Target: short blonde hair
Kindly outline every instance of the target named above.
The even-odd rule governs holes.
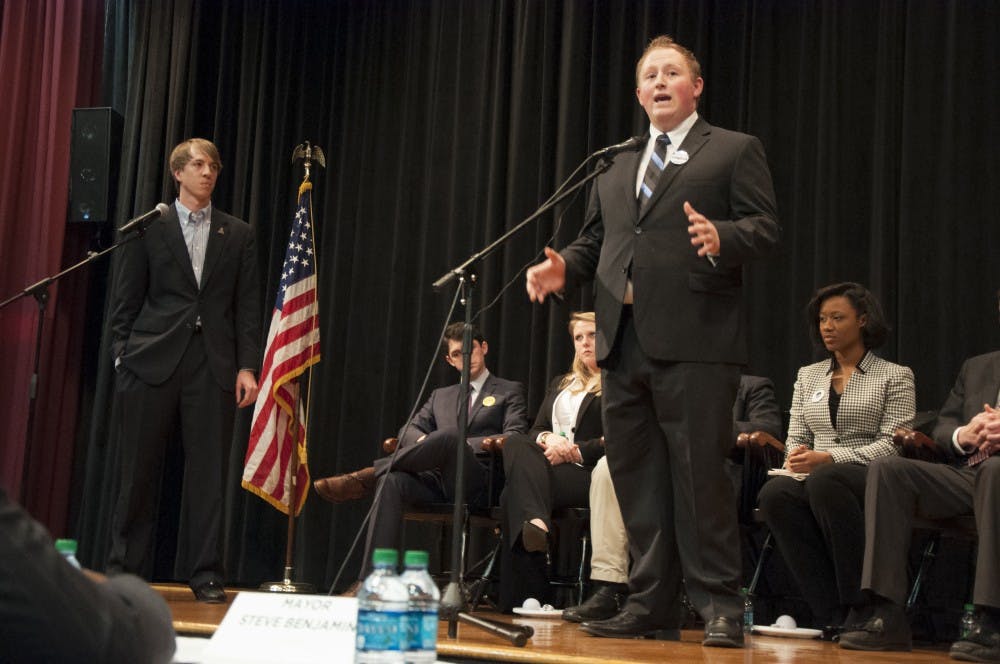
[[[636,83],[638,86],[641,75],[641,68],[646,57],[652,50],[664,48],[669,48],[677,51],[685,58],[691,73],[693,80],[701,77],[701,69],[700,64],[692,51],[674,41],[672,37],[665,35],[661,35],[652,39],[643,52],[636,65]]]
[[[177,145],[172,151],[169,158],[169,165],[171,173],[184,169],[187,164],[193,159],[192,147],[199,149],[207,155],[217,164],[220,172],[222,168],[222,164],[219,151],[215,144],[206,139],[198,138],[191,138]]]

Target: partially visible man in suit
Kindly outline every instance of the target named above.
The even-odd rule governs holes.
[[[484,365],[489,346],[480,332],[473,328],[473,344],[470,360],[470,396],[468,404],[461,401],[460,384],[435,389],[421,409],[400,433],[397,451],[390,457],[378,459],[373,466],[347,474],[314,480],[316,492],[326,500],[336,503],[363,498],[372,494],[378,481],[383,481],[377,505],[368,528],[366,547],[359,579],[363,579],[370,570],[372,551],[377,548],[399,548],[404,506],[411,504],[452,501],[454,497],[456,466],[456,446],[461,445],[464,452],[465,498],[470,505],[483,500],[488,481],[487,468],[475,457],[486,437],[527,432],[528,426],[523,386],[519,383],[493,376]],[[455,323],[447,326],[442,343],[442,351],[446,362],[461,373],[463,365],[462,344],[464,323]],[[468,408],[468,437],[464,440],[457,427],[460,408]]]
[[[184,451],[184,473],[177,575],[186,579],[199,601],[225,602],[222,542],[222,514],[226,463],[231,442],[235,409],[254,404],[258,389],[255,373],[259,360],[259,311],[254,232],[247,223],[213,208],[211,198],[222,165],[216,145],[204,139],[189,139],[173,149],[168,163],[177,188],[177,199],[166,214],[149,225],[142,238],[125,244],[119,258],[111,307],[112,342],[121,412],[122,479],[113,524],[108,572],[129,571],[150,578],[160,482],[169,435],[179,430]]]
[[[141,662],[156,664],[171,662],[175,649],[175,638],[170,610],[163,598],[146,583],[135,576],[124,574],[109,578],[95,572],[75,568],[58,552],[46,530],[0,490],[0,650],[0,662],[7,664],[36,664],[40,662],[126,664]]]
[[[596,586],[591,596],[580,605],[566,608],[561,616],[572,623],[605,620],[616,615],[624,608],[628,593],[628,542],[622,515],[607,465],[606,459],[602,458],[593,470],[590,491],[590,530],[592,546],[591,563],[591,579]],[[740,379],[736,400],[733,406],[734,434],[731,453],[726,465],[735,490],[754,502],[760,485],[766,477],[766,468],[745,463],[744,450],[737,447],[736,442],[739,434],[764,431],[777,438],[781,438],[782,428],[781,415],[771,379],[759,376],[743,375]],[[740,504],[741,511],[747,506]]]
[[[698,116],[696,108],[704,85],[695,55],[668,37],[652,40],[636,66],[637,96],[651,123],[644,149],[622,152],[593,185],[585,224],[578,238],[559,254],[546,247],[546,260],[527,271],[528,296],[537,302],[567,286],[594,280],[598,359],[603,370],[605,427],[608,463],[625,520],[634,561],[629,579],[630,595],[624,611],[610,619],[591,624],[591,632],[606,636],[647,637],[668,626],[671,602],[680,590],[682,572],[689,598],[706,622],[704,645],[742,647],[739,546],[734,494],[723,464],[733,441],[731,414],[742,364],[747,360],[741,293],[743,263],[768,252],[778,242],[779,232],[772,184],[763,148],[755,137],[714,127]]]
[[[951,657],[967,661],[1000,662],[1000,503],[1000,458],[994,456],[1000,447],[1000,350],[968,359],[962,367],[955,384],[940,411],[931,437],[952,463],[935,463],[899,457],[880,458],[871,463],[866,484],[865,509],[865,550],[861,587],[872,597],[873,616],[856,630],[841,634],[840,644],[842,648],[864,650],[911,650],[911,631],[903,608],[908,586],[906,559],[914,516],[936,519],[974,514],[979,538],[973,599],[977,609],[975,628],[951,646]]]

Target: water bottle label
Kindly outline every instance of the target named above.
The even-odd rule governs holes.
[[[438,616],[436,611],[426,611],[421,614],[421,621],[420,646],[422,650],[435,650],[438,630]]]
[[[398,611],[379,611],[363,609],[358,611],[357,626],[356,647],[358,651],[400,651],[404,649],[405,636],[403,627],[406,613]]]

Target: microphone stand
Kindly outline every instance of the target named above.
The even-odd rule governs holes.
[[[460,529],[467,509],[464,482],[464,448],[456,446],[456,458],[450,579],[440,602],[440,616],[448,620],[448,638],[457,638],[457,623],[461,621],[502,637],[519,647],[523,647],[535,631],[529,626],[521,626],[478,618],[467,612],[466,595],[462,587],[462,541]],[[602,156],[593,172],[568,188],[565,181],[553,196],[528,217],[456,267],[450,270],[433,283],[433,289],[439,290],[458,277],[465,311],[462,350],[463,360],[460,383],[460,403],[467,404],[469,400],[469,369],[472,347],[472,332],[473,290],[476,277],[471,268],[474,264],[488,256],[523,228],[608,169],[612,163],[604,159],[604,154],[595,153],[588,160],[594,156]],[[463,439],[468,440],[468,408],[459,408],[458,428],[463,434]]]
[[[34,297],[37,303],[37,320],[33,359],[33,368],[29,383],[29,400],[28,415],[25,436],[24,454],[19,500],[20,504],[24,505],[27,495],[27,485],[29,474],[36,408],[36,400],[38,388],[40,358],[45,309],[49,298],[49,286],[63,277],[115,250],[119,247],[144,235],[145,227],[140,226],[138,231],[121,239],[107,248],[99,252],[88,252],[87,257],[75,264],[51,276],[45,278],[0,302],[0,310],[24,297]]]

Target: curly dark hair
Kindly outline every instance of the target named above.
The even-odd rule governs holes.
[[[819,330],[819,315],[823,302],[832,297],[843,296],[850,301],[858,316],[866,316],[866,321],[861,330],[862,342],[867,350],[879,348],[885,341],[890,330],[879,301],[865,286],[854,282],[842,282],[821,287],[815,293],[806,307],[806,317],[811,337],[817,345],[822,346],[822,340]]]

